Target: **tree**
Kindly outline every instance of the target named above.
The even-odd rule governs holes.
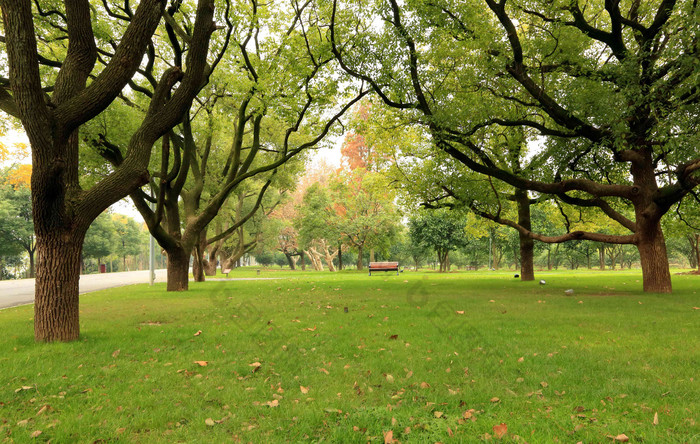
[[[341,235],[341,227],[342,221],[338,214],[330,193],[327,188],[318,184],[314,184],[307,189],[297,210],[298,216],[296,223],[296,228],[298,232],[298,242],[316,270],[323,270],[322,260],[325,260],[330,271],[335,271],[333,260],[338,254]]]
[[[142,251],[142,247],[146,244],[142,240],[142,233],[138,223],[131,218],[115,213],[112,217],[117,238],[114,253],[122,259],[123,270],[128,272],[127,261],[127,257],[137,255]]]
[[[31,192],[29,186],[29,175],[31,171],[31,165],[19,165],[0,174],[0,206],[2,210],[0,214],[0,243],[4,252],[3,256],[15,256],[11,253],[18,248],[26,253],[29,259],[28,277],[33,278],[35,274],[35,257],[36,243],[32,218],[32,211]]]
[[[0,109],[19,119],[31,143],[33,166],[31,185],[34,223],[38,254],[34,321],[35,339],[39,341],[76,340],[79,335],[79,289],[80,258],[84,238],[90,224],[109,206],[148,182],[147,168],[153,144],[179,122],[205,80],[210,67],[207,63],[209,39],[213,30],[214,0],[198,0],[195,17],[187,17],[187,29],[191,30],[186,60],[164,69],[139,129],[132,135],[124,162],[90,189],[82,189],[79,179],[79,131],[82,125],[96,117],[114,101],[132,81],[146,52],[154,50],[154,34],[165,12],[165,1],[142,0],[134,12],[127,1],[122,9],[112,9],[107,1],[98,6],[86,0],[64,0],[45,12],[38,1],[34,11],[30,0],[1,0],[4,28],[2,55],[9,64],[9,80],[0,79]],[[168,18],[180,17],[187,13],[177,7]]]
[[[671,292],[671,283],[661,218],[699,184],[700,159],[697,155],[698,87],[698,3],[690,0],[594,4],[583,10],[575,3],[530,2],[483,0],[484,11],[473,3],[419,2],[400,6],[396,0],[388,0],[377,7],[387,27],[363,26],[375,17],[347,17],[358,8],[334,8],[331,29],[334,50],[345,70],[369,83],[387,105],[403,110],[427,128],[437,147],[474,171],[503,181],[517,188],[553,195],[566,203],[595,208],[628,230],[623,236],[576,230],[559,236],[543,236],[511,220],[500,220],[539,241],[554,243],[577,239],[635,245],[639,251],[645,292]],[[535,179],[498,165],[484,142],[490,133],[513,127],[523,128],[532,140],[542,140],[542,153],[553,173],[551,180]],[[376,49],[369,54],[357,50],[370,44]],[[352,36],[350,30],[363,29],[367,32]],[[632,209],[632,218],[624,214],[625,207]]]
[[[331,184],[332,200],[335,212],[338,216],[337,228],[342,242],[357,249],[357,270],[363,270],[363,251],[373,248],[388,250],[398,230],[399,216],[394,201],[394,194],[388,185],[383,175],[359,168],[341,173]]]
[[[259,253],[254,256],[257,263],[261,265],[266,267],[272,265],[275,261],[274,253],[273,253],[269,251],[264,251],[260,253]]]
[[[118,238],[115,224],[112,219],[112,215],[108,213],[103,213],[95,219],[87,231],[83,246],[83,256],[89,258],[93,258],[97,260],[98,266],[102,263],[102,259],[110,255],[114,254],[117,248]]]
[[[420,245],[433,249],[437,255],[440,266],[439,272],[447,272],[449,269],[449,253],[454,250],[466,246],[468,239],[465,230],[466,223],[453,212],[445,210],[435,210],[409,220],[409,234],[413,244]]]
[[[195,280],[204,280],[203,263],[204,249],[237,229],[257,211],[268,189],[294,158],[322,142],[344,112],[366,93],[348,88],[348,95],[337,94],[340,80],[331,73],[333,56],[324,48],[326,43],[316,31],[313,15],[306,14],[309,2],[298,8],[288,8],[278,4],[253,1],[236,12],[247,25],[234,28],[229,36],[234,45],[221,60],[221,72],[198,97],[198,106],[186,114],[181,126],[168,135],[162,146],[160,165],[156,166],[153,176],[159,178],[151,183],[155,195],[156,209],[152,210],[144,193],[134,193],[131,197],[155,238],[168,255],[168,291],[188,290],[188,268],[190,256],[195,252]],[[231,194],[250,180],[258,180],[263,184],[255,190],[257,203],[231,227],[208,239],[205,230]],[[106,154],[118,166],[121,149],[105,140],[100,140]],[[179,58],[178,45],[171,39],[174,57]]]

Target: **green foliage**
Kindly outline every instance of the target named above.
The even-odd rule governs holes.
[[[2,262],[3,273],[7,278],[9,274],[4,268],[17,266],[22,263],[24,253],[33,257],[35,249],[35,243],[34,226],[32,220],[32,205],[31,192],[27,182],[21,181],[11,185],[13,175],[18,169],[13,167],[0,172],[0,255]],[[34,270],[29,269],[30,275]]]
[[[83,246],[83,256],[86,258],[92,258],[100,260],[116,252],[118,240],[116,226],[110,214],[105,212],[96,218],[91,225],[86,234]]]
[[[308,188],[304,194],[301,204],[298,207],[298,216],[295,223],[298,233],[298,243],[301,248],[307,248],[314,239],[324,239],[335,244],[340,237],[342,232],[341,226],[345,222],[344,218],[339,215],[336,209],[337,201],[334,201],[329,189],[317,183],[315,183]]]
[[[274,264],[275,262],[275,256],[273,252],[269,251],[264,251],[260,253],[255,255],[254,257],[257,263],[263,266],[270,266]]]
[[[458,213],[452,212],[445,210],[427,212],[421,215],[410,219],[409,224],[409,233],[411,240],[414,245],[432,248],[437,254],[442,265],[446,259],[450,251],[466,246],[468,239],[466,232],[466,224],[464,218]]]
[[[331,183],[331,189],[333,193],[334,208],[339,218],[338,227],[342,241],[360,250],[372,248],[383,251],[387,251],[393,243],[398,232],[399,226],[399,214],[394,201],[394,193],[388,186],[387,179],[381,174],[368,171],[361,167],[351,171],[346,171],[339,175],[338,179]]]

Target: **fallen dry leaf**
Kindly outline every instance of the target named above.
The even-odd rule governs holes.
[[[391,340],[397,340],[398,338],[398,334],[393,334],[395,335],[392,335],[388,338]]]
[[[248,365],[251,367],[253,367],[253,373],[257,372],[260,368],[262,364],[259,362],[255,362]]]
[[[205,424],[208,426],[213,426],[215,425],[215,421],[211,418],[207,418],[206,420],[205,418]]]
[[[499,401],[501,400],[497,397],[494,397],[490,399],[490,402],[495,403],[501,402]]]
[[[52,410],[54,410],[47,404],[46,404],[42,406],[37,413],[36,416],[39,416],[47,412],[49,412]]]
[[[385,377],[388,383],[392,383],[393,385],[394,381],[394,377],[390,374],[387,374],[386,377]]]
[[[274,399],[274,400],[264,403],[270,407],[278,407],[279,405],[279,401],[278,399]]]
[[[35,430],[31,435],[32,438],[36,438],[42,434],[42,431],[40,430]]]
[[[323,368],[319,368],[319,371],[325,373],[327,376],[329,373],[329,371],[327,369]]]
[[[384,437],[384,444],[391,444],[394,442],[393,435],[393,431],[388,431],[383,433]]]
[[[493,426],[492,429],[495,437],[498,438],[503,438],[507,433],[507,427],[506,423],[501,423],[501,424]]]
[[[30,390],[34,388],[33,386],[23,386],[15,390],[15,393],[17,393],[24,390]]]
[[[518,362],[522,362],[524,361],[524,357],[520,357],[517,361]]]
[[[203,367],[208,365],[208,361],[195,361],[193,362],[199,365],[199,366]]]
[[[608,438],[610,438],[618,442],[627,442],[629,441],[629,437],[627,435],[623,434],[620,434],[616,436],[608,435]]]
[[[312,332],[316,330],[317,328],[317,326],[312,327],[314,328],[305,328],[304,331],[312,331]]]
[[[655,425],[655,426],[659,424],[658,412],[655,412],[653,419],[653,425]]]
[[[118,357],[120,353],[120,349],[115,350],[112,354],[113,359]]]
[[[420,387],[423,389],[428,388],[431,386],[426,382],[421,382]]]
[[[198,336],[201,335],[202,331],[200,330],[198,330],[194,335],[194,336]]]
[[[465,313],[465,311],[463,310],[459,310],[455,312],[460,315],[464,315]]]
[[[300,390],[302,394],[308,394],[309,390],[309,387],[300,386]]]
[[[434,415],[437,418],[441,418],[444,414],[444,413],[440,411],[436,411],[435,410]]]

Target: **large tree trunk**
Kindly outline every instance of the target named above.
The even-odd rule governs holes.
[[[189,272],[189,263],[190,255],[183,248],[173,248],[166,251],[168,260],[167,265],[167,291],[184,291],[188,290]]]
[[[362,256],[363,254],[363,250],[362,246],[359,246],[358,249],[357,270],[363,270],[363,260]]]
[[[665,241],[663,233],[659,221],[653,226],[649,227],[641,226],[638,232],[639,236],[639,240],[637,247],[639,252],[643,276],[643,288],[645,292],[668,293],[672,293],[672,286]]]
[[[34,324],[35,340],[48,342],[59,341],[71,341],[79,338],[79,284],[82,246],[84,235],[75,232],[67,233],[57,230],[37,235],[37,254],[38,264],[35,285]]]
[[[521,281],[531,281],[535,279],[534,270],[534,239],[519,232],[519,247],[521,271],[520,275]],[[531,220],[531,210],[529,197],[527,191],[523,190],[516,190],[515,195],[518,207],[518,223],[529,231],[532,231]]]

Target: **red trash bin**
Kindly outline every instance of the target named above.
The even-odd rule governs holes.
[[[100,273],[106,273],[106,264],[100,264]]]

